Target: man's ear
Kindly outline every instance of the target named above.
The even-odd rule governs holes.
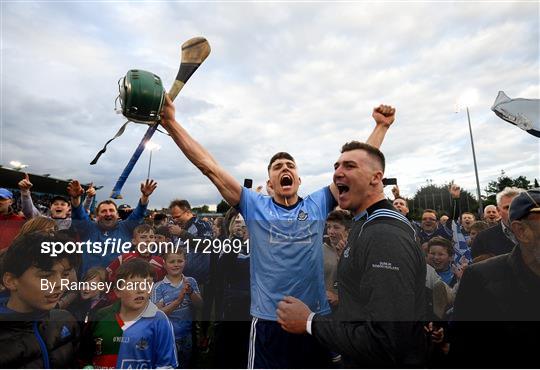
[[[9,272],[5,272],[2,278],[3,284],[8,290],[12,291],[16,291],[17,289],[18,281],[17,277],[13,274]]]
[[[267,185],[270,189],[274,190],[273,186],[269,178],[267,181]]]
[[[520,221],[513,221],[510,226],[512,231],[515,236],[521,243],[522,239],[526,243],[527,241],[526,225]]]
[[[384,175],[382,171],[376,171],[372,176],[371,180],[370,185],[378,185],[383,182],[382,181]]]
[[[299,184],[300,186],[302,182],[300,177],[298,178],[299,182]]]

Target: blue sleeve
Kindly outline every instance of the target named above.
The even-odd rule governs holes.
[[[253,206],[257,197],[262,197],[262,195],[251,190],[245,187],[242,187],[240,202],[237,208],[244,218],[246,220],[255,219],[254,215],[255,207]]]
[[[155,304],[160,301],[161,297],[161,293],[159,287],[160,289],[161,284],[157,283],[156,284],[152,290],[150,300]]]
[[[177,368],[178,364],[176,350],[174,333],[172,325],[169,320],[163,312],[158,311],[159,316],[154,319],[156,327],[155,335],[156,337],[154,341],[157,345],[153,354],[153,364],[152,368]]]
[[[194,293],[200,294],[200,291],[197,282],[194,278],[190,277],[189,279],[188,277],[189,284],[190,284],[192,288]]]
[[[143,205],[139,199],[137,206],[133,211],[128,217],[125,221],[131,221],[138,222],[144,219],[145,214],[147,209],[147,205]]]
[[[322,219],[326,219],[327,215],[337,206],[337,203],[331,192],[330,188],[331,187],[327,186],[309,195],[315,203],[319,205],[322,213],[321,215]]]
[[[147,205],[142,205],[140,201],[139,201],[137,206],[125,221],[120,221],[120,224],[125,234],[128,235],[128,239],[131,239],[133,231],[135,227],[143,222],[145,214],[147,209]]]
[[[95,223],[91,221],[88,215],[84,210],[81,204],[79,207],[72,207],[72,226],[75,231],[79,233],[81,240],[87,240],[93,228],[97,227]]]
[[[81,220],[90,221],[88,214],[85,212],[82,206],[82,204],[81,204],[77,207],[72,207],[72,212],[71,216],[73,220]]]

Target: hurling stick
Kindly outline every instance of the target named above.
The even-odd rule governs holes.
[[[168,94],[173,101],[189,79],[193,74],[209,55],[211,50],[208,41],[202,37],[195,37],[183,43],[181,47],[181,63],[175,80]],[[122,198],[121,192],[122,188],[140,156],[144,150],[146,144],[157,130],[159,123],[156,123],[150,126],[117,181],[111,193],[111,198],[118,199]]]
[[[181,51],[181,62],[177,76],[168,94],[171,100],[174,100],[185,84],[193,74],[209,55],[211,50],[208,41],[202,37],[195,37],[182,44]]]

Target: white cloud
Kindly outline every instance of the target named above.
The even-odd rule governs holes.
[[[65,178],[76,177],[105,185],[107,195],[146,128],[133,125],[114,143],[96,166],[87,165],[92,157],[125,120],[113,112],[118,80],[129,68],[143,68],[160,75],[168,88],[177,72],[182,41],[197,35],[205,35],[212,45],[212,54],[188,83],[176,102],[178,120],[239,180],[252,177],[257,185],[265,181],[267,161],[275,151],[290,151],[297,159],[303,180],[302,195],[331,182],[332,166],[343,143],[353,139],[365,140],[372,128],[371,109],[381,102],[397,106],[397,119],[382,147],[387,157],[387,176],[397,177],[404,194],[410,195],[430,177],[438,184],[453,179],[472,190],[475,186],[466,114],[453,112],[456,99],[465,88],[473,87],[479,91],[479,103],[470,109],[482,188],[503,169],[511,176],[539,177],[539,140],[498,118],[489,109],[500,89],[513,97],[540,98],[538,3],[336,3],[93,3],[3,3],[2,68],[2,135],[1,165],[15,159],[31,164],[31,170]],[[152,203],[164,207],[173,197],[188,198],[193,204],[218,203],[221,198],[213,186],[183,157],[170,138],[157,133],[154,140],[163,146],[153,159],[152,174],[160,182]],[[125,187],[128,201],[133,204],[138,196],[138,182],[146,177],[147,155],[145,151]]]

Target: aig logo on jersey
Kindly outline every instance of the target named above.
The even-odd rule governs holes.
[[[308,219],[308,214],[302,210],[301,210],[298,215],[297,220],[300,221],[304,221]]]
[[[344,250],[343,255],[343,257],[346,258],[348,258],[350,253],[350,247],[348,247]]]

